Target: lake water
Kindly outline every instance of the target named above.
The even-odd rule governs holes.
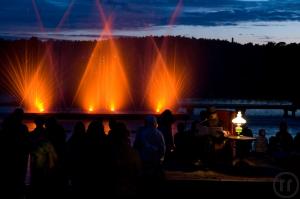
[[[264,128],[266,131],[268,139],[271,135],[275,135],[278,130],[279,124],[282,120],[286,120],[288,124],[289,130],[293,137],[300,131],[300,111],[298,110],[295,118],[290,117],[286,118],[283,117],[284,111],[282,110],[258,109],[248,109],[243,117],[247,120],[247,125],[252,131],[255,137],[257,135],[260,128]],[[125,122],[128,128],[132,133],[133,138],[137,129],[137,128],[143,125],[143,118],[138,120],[120,120]],[[193,115],[191,116],[191,120],[183,121],[176,121],[173,126],[173,134],[177,133],[176,132],[176,126],[178,122],[185,122],[188,130],[190,126],[193,119],[199,119],[199,114],[204,109],[194,109]],[[77,120],[60,120],[59,122],[64,126],[67,135],[67,139],[72,135],[73,127]],[[213,104],[222,103],[236,103],[238,104],[245,102],[241,100],[237,101],[228,101],[230,100],[222,101],[211,101],[207,101]],[[15,109],[12,107],[0,107],[0,113],[7,112],[5,113],[11,112]],[[32,121],[28,120],[29,121],[25,121],[30,131],[35,127]],[[108,123],[107,121],[104,121],[105,131],[109,131]],[[267,103],[266,102],[248,101],[244,103]],[[91,120],[84,120],[86,128]],[[279,102],[276,101],[272,102],[267,102],[270,103],[290,103],[288,102]],[[179,112],[185,111],[178,109],[178,113]],[[0,120],[4,118],[0,118]]]
[[[283,119],[288,123],[289,131],[293,137],[300,131],[300,117],[292,118],[291,117],[285,118],[281,115],[263,115],[259,114],[257,115],[253,114],[245,115],[247,122],[248,127],[252,130],[254,136],[257,136],[259,129],[264,128],[267,134],[266,135],[268,138],[273,135],[275,135],[279,128],[279,124]],[[127,126],[127,128],[131,131],[132,141],[134,140],[136,130],[145,123],[141,118],[140,120],[118,120],[124,122]],[[77,120],[58,120],[62,124],[66,131],[66,135],[67,139],[72,135],[73,128]],[[177,132],[176,127],[179,122],[186,122],[186,130],[189,129],[193,120],[190,120],[184,120],[186,121],[180,120],[176,121],[173,125],[173,135]],[[29,129],[29,130],[33,130],[35,126],[31,120],[26,120],[25,122]],[[107,120],[104,120],[105,131],[108,132],[109,129]],[[82,120],[87,128],[91,120]],[[196,114],[192,119],[197,119],[198,117]]]

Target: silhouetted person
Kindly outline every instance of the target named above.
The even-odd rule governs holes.
[[[175,119],[172,113],[169,109],[166,109],[166,110],[162,112],[158,119],[158,128],[162,133],[164,137],[166,148],[166,158],[169,156],[172,151],[174,147],[174,144],[172,132],[172,125],[175,121]]]
[[[53,145],[60,159],[63,159],[65,154],[66,141],[65,132],[65,131],[62,125],[60,125],[54,117],[51,117],[47,119],[45,123],[46,131],[46,135],[50,141]]]
[[[109,119],[109,126],[110,130],[114,130],[116,126],[117,122],[114,118],[110,118],[112,119]]]
[[[254,146],[255,152],[258,154],[256,155],[262,156],[266,154],[268,150],[268,139],[266,137],[266,133],[265,129],[259,129],[258,136],[256,138]]]
[[[9,197],[12,198],[21,198],[24,193],[25,187],[24,183],[27,165],[29,149],[27,136],[28,134],[28,130],[27,126],[22,123],[24,112],[21,108],[17,108],[9,117],[4,119],[2,126],[1,138],[0,142],[1,156],[1,164],[0,169],[1,178],[0,183],[2,191],[0,197],[3,193],[3,198]]]
[[[43,118],[37,117],[34,121],[36,128],[31,132],[29,137],[30,141],[31,169],[31,191],[30,195],[32,199],[45,198],[49,198],[56,197],[57,191],[54,187],[56,186],[56,176],[58,163],[58,159],[57,154],[52,144],[46,136],[45,131]]]
[[[300,151],[300,132],[298,132],[294,138],[294,147],[295,151],[299,153]]]
[[[139,179],[141,174],[141,162],[138,154],[131,146],[129,137],[130,133],[125,124],[119,122],[114,124],[114,129],[111,135],[110,146],[111,171],[110,178],[112,182],[112,195],[120,197],[130,197],[137,196],[138,192]]]
[[[162,164],[164,160],[165,155],[166,147],[162,133],[157,129],[157,119],[153,116],[147,116],[145,120],[145,126],[138,131],[134,142],[134,148],[138,151],[140,158],[142,162],[142,171],[143,185],[144,191],[148,194],[152,194],[156,192],[161,181],[163,177],[163,171]],[[156,187],[152,189],[153,185]]]
[[[174,136],[175,150],[176,158],[181,162],[185,162],[188,160],[190,144],[190,137],[185,129],[185,124],[181,122],[177,124],[177,132]]]
[[[281,121],[279,125],[279,130],[276,134],[276,135],[271,137],[269,140],[269,151],[273,157],[277,160],[281,161],[281,163],[286,163],[285,159],[289,157],[293,146],[293,139],[291,135],[288,131],[288,126],[286,122],[287,121]]]
[[[85,127],[83,123],[79,121],[75,125],[73,129],[73,133],[67,144],[67,166],[66,170],[68,173],[69,182],[74,196],[80,196],[83,192],[83,177],[84,163],[85,165],[84,158],[84,147],[86,132]]]
[[[241,156],[245,156],[249,155],[249,154],[252,150],[252,142],[254,141],[244,141],[242,142],[237,142],[237,144],[239,148],[237,152],[240,153]],[[251,129],[245,124],[242,130],[241,135],[251,137],[253,137],[253,133]]]
[[[44,126],[44,122],[43,118],[39,117],[36,117],[34,120],[35,126],[36,126],[34,130],[30,132],[29,137],[30,144],[31,150],[35,150],[39,144],[45,140],[46,139],[46,135]]]
[[[211,133],[208,129],[209,134],[200,137],[201,145],[202,145],[201,150],[203,151],[202,158],[204,165],[208,166],[212,166],[216,163],[217,159],[217,153],[220,154],[223,146],[225,145],[223,143],[225,139],[223,131],[213,131],[213,133]],[[208,128],[223,127],[223,122],[219,117],[217,110],[214,106],[211,106],[206,109],[206,120],[202,121],[201,125],[205,126]]]
[[[111,171],[111,167],[109,165],[109,153],[106,134],[105,134],[103,125],[102,120],[94,120],[88,125],[84,147],[84,167],[83,171],[84,175],[84,196],[88,198],[99,197],[104,194],[109,193],[110,186],[109,177]]]
[[[268,153],[269,154],[273,156],[276,156],[276,152],[277,152],[279,147],[278,146],[278,141],[276,137],[277,136],[272,136],[269,138]]]
[[[288,126],[286,122],[287,121],[281,121],[279,126],[279,130],[276,134],[276,138],[278,142],[279,150],[285,152],[290,152],[292,150],[293,142],[293,137],[291,135],[288,131]]]
[[[195,120],[191,123],[191,127],[187,133],[188,137],[188,150],[189,152],[186,157],[190,163],[192,163],[204,158],[204,155],[208,153],[207,151],[207,147],[208,143],[205,142],[209,140],[205,137],[200,135],[199,134],[200,129],[198,128],[202,126],[200,121],[197,120]]]
[[[65,161],[66,151],[66,140],[65,131],[62,125],[58,123],[58,122],[55,117],[51,117],[47,119],[46,120],[45,124],[46,130],[46,135],[48,139],[53,146],[57,155],[57,163],[55,168],[55,172],[53,172],[53,182],[54,180],[53,194],[60,195],[62,195],[67,185],[67,177],[65,169],[65,165],[66,159]]]
[[[116,130],[115,131],[116,127],[116,126],[118,122],[113,118],[109,119],[109,129],[110,129],[107,136],[108,141],[110,142],[112,138],[111,137],[114,133]]]
[[[207,119],[203,120],[202,124],[203,126],[212,127],[221,127],[223,126],[223,122],[220,120],[218,115],[217,110],[216,108],[212,106],[213,107],[208,107],[206,111],[206,118]]]

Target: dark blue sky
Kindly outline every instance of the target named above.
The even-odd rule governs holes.
[[[243,43],[248,42],[255,42],[260,43],[271,41],[300,42],[300,0],[182,0],[183,4],[171,29],[168,25],[172,14],[179,0],[104,0],[100,1],[107,15],[113,16],[113,22],[114,34],[119,35],[131,35],[135,36],[152,35],[161,35],[168,34],[198,37],[229,39],[233,36],[238,41]],[[98,37],[101,30],[102,26],[95,0],[0,0],[0,36],[5,37],[27,37],[31,36],[50,37],[66,39],[93,39]],[[41,17],[41,21],[38,20],[34,8],[33,3],[34,1]],[[62,23],[62,18],[70,6],[72,5]],[[41,30],[40,21],[45,29]]]

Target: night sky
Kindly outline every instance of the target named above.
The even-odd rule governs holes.
[[[232,36],[237,42],[244,43],[250,42],[257,43],[265,43],[270,41],[291,43],[300,41],[300,0],[183,0],[173,23],[170,26],[171,17],[179,1],[177,0],[104,0],[99,2],[103,7],[106,17],[111,17],[113,22],[113,35],[120,35],[136,36],[157,35],[179,35],[188,37],[203,38],[209,38],[231,40]],[[33,36],[44,38],[68,39],[73,40],[92,40],[98,38],[103,26],[97,5],[96,0],[0,0],[0,37],[5,38],[27,38]]]

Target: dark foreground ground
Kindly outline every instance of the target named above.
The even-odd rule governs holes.
[[[241,199],[248,198],[255,199],[266,198],[300,198],[299,187],[299,162],[293,160],[289,163],[289,159],[285,161],[285,166],[281,166],[272,164],[267,160],[248,157],[247,163],[233,166],[228,166],[205,167],[201,164],[185,166],[171,162],[165,167],[163,180],[152,182],[148,181],[141,185],[137,195],[123,196],[118,198],[180,198],[184,199],[191,198],[237,198]],[[55,198],[74,199],[114,198],[119,196],[115,193],[103,190],[103,187],[96,187],[96,195],[93,193],[79,193],[71,188],[63,193],[56,194],[53,197],[43,193],[41,198],[50,199]],[[20,198],[25,199],[31,199],[30,194],[30,188],[26,194]],[[6,198],[10,199],[11,197],[8,195],[0,198]],[[289,164],[289,168],[285,167]]]
[[[185,168],[183,167],[178,169],[178,164],[175,168],[170,167],[165,173],[166,179],[162,189],[162,194],[168,196],[186,198],[250,198],[254,199],[263,198],[300,198],[299,187],[300,172],[299,156],[297,159],[293,158],[286,159],[278,162],[268,157],[260,158],[254,156],[250,156],[234,166],[230,165],[221,165],[211,168],[202,167],[201,165],[194,168]]]

